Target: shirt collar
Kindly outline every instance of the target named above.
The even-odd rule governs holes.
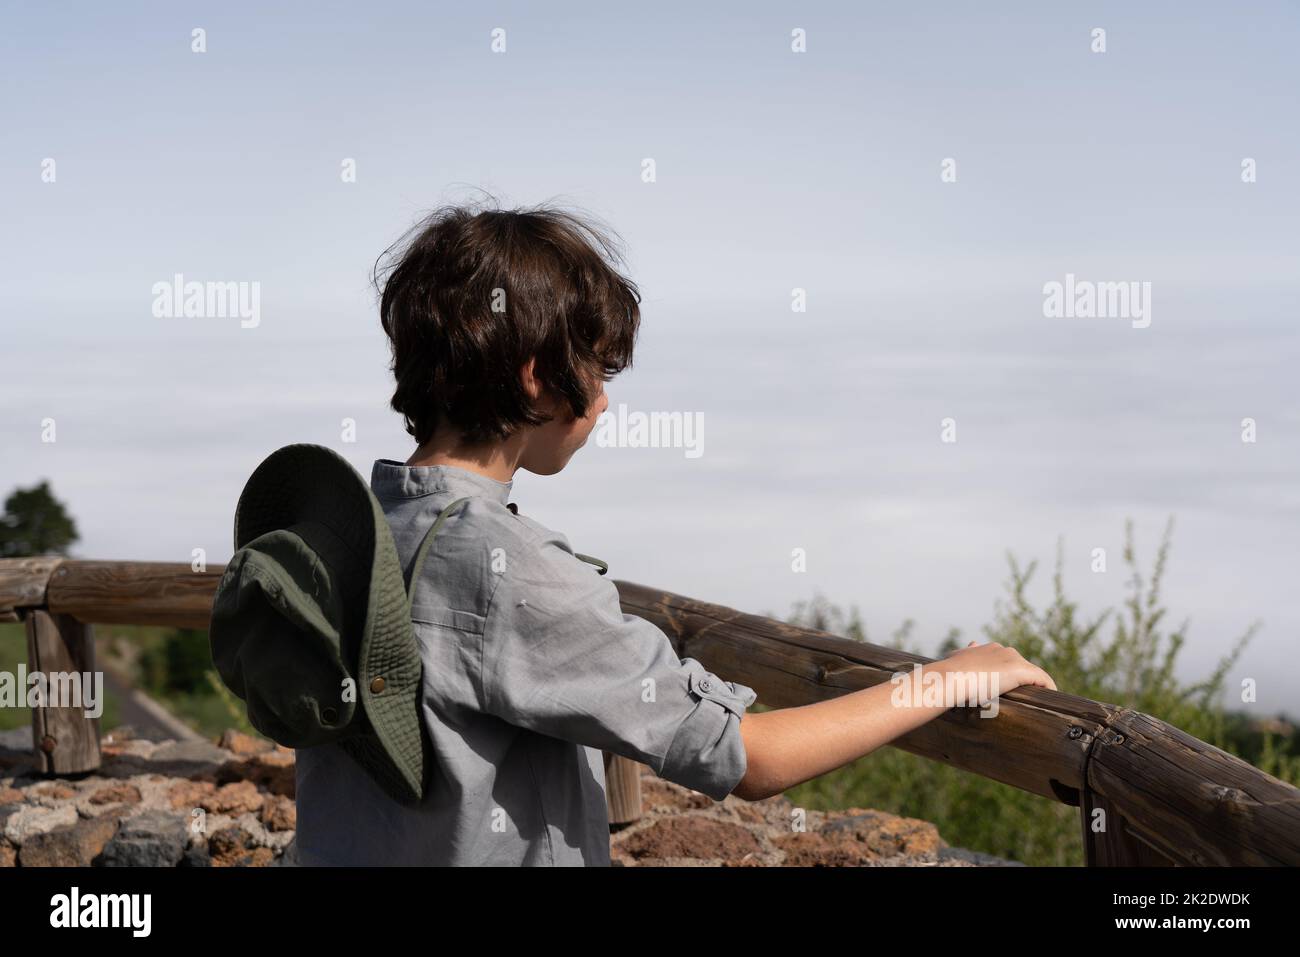
[[[375,461],[372,471],[371,486],[377,496],[398,497],[414,497],[444,491],[460,496],[481,496],[506,504],[511,493],[513,481],[502,482],[462,468],[448,465],[409,466],[391,459],[380,459]]]

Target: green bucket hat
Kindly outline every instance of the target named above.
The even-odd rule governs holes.
[[[321,445],[293,444],[275,451],[258,466],[241,493],[235,516],[234,554],[217,588],[208,634],[214,663],[226,686],[246,704],[249,722],[261,733],[290,749],[337,742],[392,798],[405,805],[419,802],[424,793],[427,746],[421,716],[422,663],[411,620],[409,582],[416,580],[434,533],[464,498],[444,509],[419,548],[409,573],[404,576],[384,511],[365,480],[341,455]]]

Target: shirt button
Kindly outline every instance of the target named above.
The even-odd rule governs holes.
[[[370,684],[370,689],[372,692],[377,694],[382,692],[386,685],[385,679],[382,677],[375,677]]]
[[[705,678],[700,681],[699,686],[702,691],[707,692],[711,691],[713,687],[711,680],[707,678]]]

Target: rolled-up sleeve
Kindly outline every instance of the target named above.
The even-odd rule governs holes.
[[[563,537],[509,549],[485,622],[482,661],[484,709],[508,723],[547,735],[618,754],[649,765],[660,776],[722,801],[743,779],[748,765],[739,723],[757,694],[747,686],[722,679],[693,658],[680,658],[663,632],[648,621],[622,613],[617,587],[572,553]]]

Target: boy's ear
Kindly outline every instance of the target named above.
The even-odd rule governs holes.
[[[536,400],[542,393],[542,385],[535,375],[535,357],[530,357],[520,368],[520,380],[525,390],[532,399]]]
[[[547,408],[556,401],[553,396],[549,396],[546,386],[536,374],[536,357],[531,357],[520,367],[520,380],[531,403],[539,407]]]

